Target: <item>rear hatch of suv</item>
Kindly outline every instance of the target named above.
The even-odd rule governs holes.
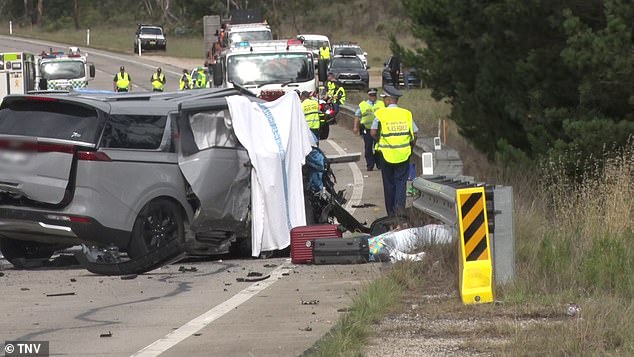
[[[94,150],[102,128],[99,111],[87,105],[57,98],[34,96],[6,96],[0,107],[0,204],[45,205],[64,206],[72,199],[73,187],[73,169],[75,158],[90,160],[95,154]]]

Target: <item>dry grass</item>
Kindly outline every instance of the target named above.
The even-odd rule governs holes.
[[[123,53],[133,53],[134,34],[137,27],[101,27],[97,26],[92,28],[90,34],[90,47]],[[86,47],[86,30],[82,30],[66,29],[62,31],[49,31],[35,27],[18,27],[14,26],[13,32],[15,36],[34,38],[83,47]],[[168,44],[167,50],[164,54],[168,56],[192,58],[203,58],[203,42],[202,37],[167,37]],[[0,30],[0,34],[7,35],[9,29],[2,27]],[[164,52],[155,52],[162,54]]]

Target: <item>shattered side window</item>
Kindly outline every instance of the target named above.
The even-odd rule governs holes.
[[[200,112],[189,115],[189,122],[191,127],[195,142],[199,150],[202,150],[215,147],[221,147],[234,148],[238,146],[238,141],[233,132],[231,125],[231,120],[229,112],[226,108],[225,110]]]

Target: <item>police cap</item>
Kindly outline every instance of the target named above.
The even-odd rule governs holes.
[[[376,95],[378,91],[377,92],[377,88],[370,88],[367,92],[368,95]]]
[[[385,85],[383,88],[383,92],[381,95],[381,97],[393,97],[398,98],[402,96],[403,95],[402,92],[390,85]]]

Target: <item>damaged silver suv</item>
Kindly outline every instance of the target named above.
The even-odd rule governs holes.
[[[212,89],[186,92],[124,94],[89,94],[83,93],[15,95],[5,97],[0,108],[0,249],[5,258],[19,268],[30,258],[49,258],[58,248],[84,244],[78,258],[91,271],[104,274],[124,274],[147,271],[185,254],[206,255],[227,253],[231,244],[249,237],[250,191],[250,163],[248,155],[235,136],[225,96],[243,94],[235,89]]]

